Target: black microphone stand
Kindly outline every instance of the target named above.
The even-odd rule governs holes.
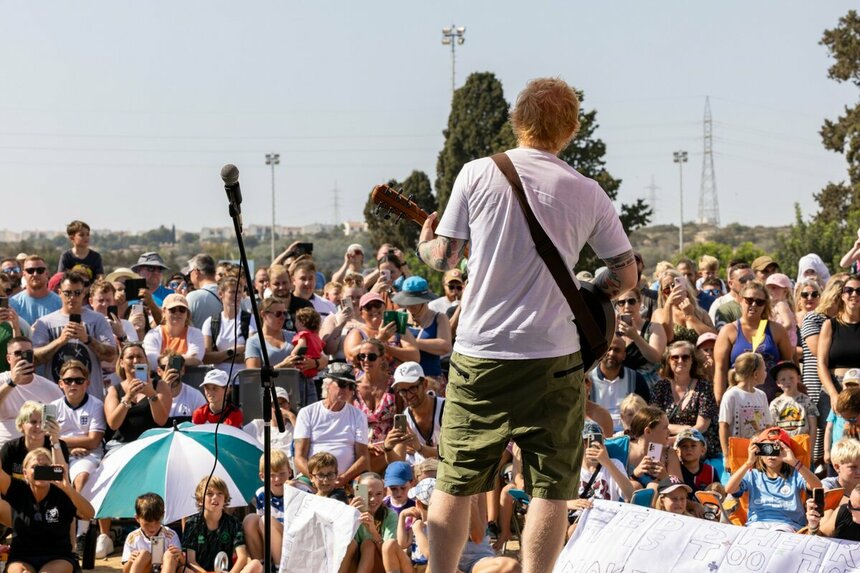
[[[255,295],[250,297],[253,316],[259,329],[258,334],[261,340],[262,366],[260,370],[261,379],[264,432],[263,446],[264,450],[264,542],[263,573],[269,573],[271,569],[271,440],[272,405],[277,403],[273,379],[277,374],[272,367],[262,333],[262,323]],[[224,179],[229,202],[229,213],[234,225],[234,229],[240,253],[240,261],[249,290],[254,284],[251,275],[242,234],[241,207],[242,198],[238,186],[238,180],[231,185]],[[280,433],[285,431],[283,416],[279,408],[275,408],[275,418]],[[223,178],[228,165],[222,171]],[[234,170],[237,177],[239,170]]]

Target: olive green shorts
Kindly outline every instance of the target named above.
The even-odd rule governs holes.
[[[452,357],[439,448],[439,465],[436,488],[456,496],[465,496],[492,490],[499,463],[508,442],[512,439],[522,451],[523,471],[527,493],[538,498],[567,500],[576,498],[580,480],[584,402],[583,366],[580,352],[556,358],[520,360],[499,360],[468,357],[455,352]]]

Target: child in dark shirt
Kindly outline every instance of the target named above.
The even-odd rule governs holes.
[[[695,492],[705,490],[712,484],[719,481],[714,468],[710,465],[701,461],[707,452],[707,444],[706,440],[700,431],[694,428],[688,428],[679,433],[675,439],[674,446],[681,463],[681,470],[684,483],[691,488],[690,498],[692,499]]]

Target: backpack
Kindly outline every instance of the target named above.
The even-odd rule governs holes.
[[[247,341],[249,336],[249,332],[251,313],[244,310],[241,310],[239,318],[239,335]],[[217,338],[221,331],[222,322],[220,314],[219,316],[212,317],[210,324],[210,335],[212,342],[212,350],[217,350],[216,346]]]

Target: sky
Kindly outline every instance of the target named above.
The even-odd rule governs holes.
[[[709,96],[714,123],[714,159],[721,223],[784,225],[793,222],[795,202],[808,214],[815,211],[813,195],[828,183],[847,178],[844,158],[822,148],[818,133],[824,118],[834,118],[858,99],[857,89],[826,78],[830,62],[819,38],[857,3],[839,0],[811,4],[797,0],[699,2],[618,0],[613,2],[476,0],[398,0],[289,2],[205,0],[132,2],[128,0],[48,0],[41,2],[4,1],[0,32],[0,179],[1,229],[62,230],[71,219],[84,219],[95,229],[146,230],[162,224],[189,231],[231,225],[219,169],[228,162],[239,166],[245,223],[271,224],[272,174],[264,154],[277,151],[282,161],[274,170],[277,225],[335,222],[335,196],[340,220],[359,219],[372,186],[422,169],[434,180],[451,100],[452,51],[441,43],[443,26],[466,26],[465,43],[456,47],[456,84],[460,87],[469,73],[491,71],[501,80],[509,102],[533,77],[558,76],[585,92],[584,109],[597,109],[598,136],[606,142],[608,171],[621,180],[620,201],[648,198],[651,181],[657,186],[656,224],[679,221],[680,175],[671,152],[688,150],[689,162],[683,166],[684,220],[696,219],[701,179],[705,96]]]

